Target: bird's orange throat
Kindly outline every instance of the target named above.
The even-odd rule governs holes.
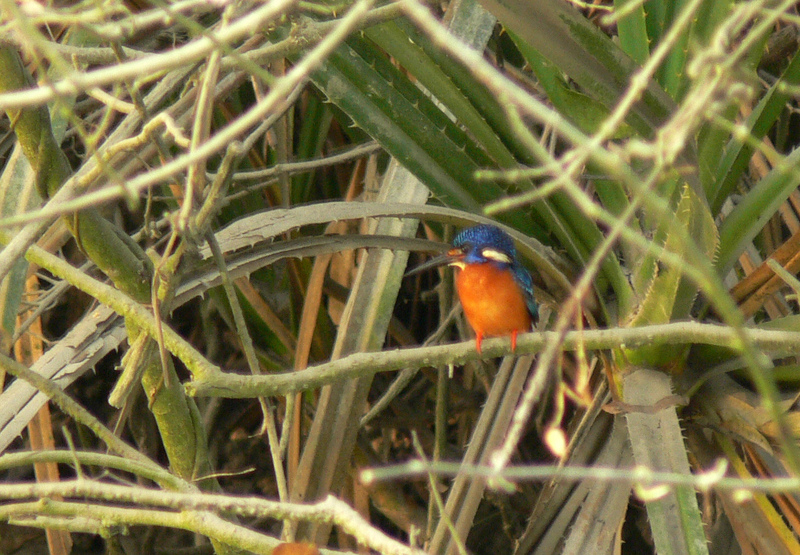
[[[493,263],[481,263],[477,264],[469,264],[457,271],[456,286],[467,320],[476,333],[479,352],[481,339],[486,336],[512,336],[512,348],[516,348],[516,337],[518,333],[530,331],[532,322],[527,306],[524,294],[517,283],[511,271],[499,268]]]

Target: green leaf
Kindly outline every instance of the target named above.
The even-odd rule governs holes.
[[[656,552],[663,554],[707,554],[708,550],[702,520],[694,490],[690,487],[681,486],[664,492],[642,486],[638,488],[638,493],[645,503]],[[675,405],[673,404],[655,412],[631,411],[626,416],[631,445],[636,465],[650,470],[692,475]],[[624,402],[630,405],[650,407],[672,395],[670,377],[666,374],[650,369],[641,368],[627,374],[624,379]]]
[[[725,275],[745,248],[764,227],[767,221],[773,216],[780,206],[800,184],[800,149],[783,158],[772,170],[751,189],[725,219],[720,226],[720,246],[716,262],[716,266],[721,275]]]
[[[719,176],[715,189],[710,195],[712,212],[717,213],[724,202],[736,188],[748,167],[756,146],[772,127],[785,108],[790,96],[786,91],[786,87],[800,84],[800,50],[792,58],[781,77],[764,95],[743,124],[749,132],[746,141],[736,135],[730,138],[715,174]],[[719,158],[718,150],[714,155]]]
[[[629,80],[638,67],[630,57],[593,23],[589,21],[569,5],[559,0],[485,0],[484,4],[509,29],[577,83],[589,96],[600,102],[608,109],[612,109],[629,88]],[[655,130],[666,121],[675,109],[674,103],[669,97],[655,82],[651,82],[640,98],[633,106],[626,120],[628,124],[644,137],[652,137]]]
[[[671,266],[662,265],[655,256],[646,256],[642,264],[642,271],[636,273],[634,284],[642,299],[636,311],[628,321],[628,325],[635,326],[663,323],[687,318],[697,293],[697,284],[686,279],[681,269]],[[717,244],[717,233],[715,224],[706,205],[688,185],[684,185],[672,219],[665,223],[664,250],[677,255],[688,254],[688,246],[683,238],[688,234],[709,258],[713,257]],[[681,350],[675,347],[654,344],[647,347],[625,351],[625,357],[634,365],[660,366],[680,364],[689,346]]]
[[[614,0],[614,13],[624,10],[629,10],[626,15],[617,20],[617,31],[621,48],[634,62],[641,66],[645,63],[649,56],[649,47],[650,41],[647,32],[644,4],[634,0]],[[634,6],[629,9],[629,5]]]
[[[516,161],[496,132],[470,100],[472,92],[481,87],[470,75],[470,80],[465,80],[458,64],[445,56],[430,43],[430,39],[420,34],[406,22],[398,21],[390,21],[364,30],[364,35],[391,55],[398,63],[412,73],[417,80],[462,124],[500,167],[515,167]],[[454,81],[453,74],[458,74],[459,80]]]
[[[482,148],[481,155],[490,157],[482,163],[490,167],[516,168],[520,162],[531,164],[538,163],[541,156],[533,151],[531,143],[520,140],[517,132],[509,121],[509,115],[482,83],[478,82],[470,71],[442,53],[430,40],[406,23],[392,22],[366,30],[365,34],[388,52],[453,114]],[[561,244],[573,258],[583,264],[588,260],[590,252],[604,239],[597,225],[576,207],[573,201],[561,191],[557,191],[547,199],[534,203],[533,210],[538,224],[552,234],[551,239]],[[627,298],[629,286],[616,258],[610,257],[603,262],[601,281],[611,283],[620,298]],[[378,58],[372,65],[399,90],[409,97],[426,99],[410,83],[402,84],[406,78],[392,66]],[[453,204],[438,189],[435,183],[428,182],[433,192],[447,203],[471,211],[469,206]],[[401,124],[408,135],[416,137],[426,132],[410,130],[412,120],[406,117]],[[441,148],[437,146],[424,146],[431,157],[437,157]],[[452,125],[448,119],[441,120],[442,115],[426,112],[431,118],[435,118],[444,126]],[[461,184],[470,193],[475,189],[479,190],[490,184],[482,182],[477,187]],[[373,59],[363,43],[359,50],[366,58]],[[521,186],[529,188],[535,187],[531,181],[524,181]],[[344,110],[358,122],[362,117]],[[402,160],[389,144],[383,145]],[[374,133],[367,123],[362,125],[370,134]],[[531,224],[523,223],[519,229],[529,229]],[[426,104],[420,100],[419,106],[422,110]],[[373,135],[382,144],[383,138]],[[365,79],[362,72],[358,79]]]
[[[508,32],[530,66],[555,108],[585,133],[590,134],[598,130],[610,113],[609,109],[588,95],[570,88],[564,80],[560,71],[535,49],[522,40],[514,32]],[[616,130],[613,138],[620,139],[632,136],[635,132],[626,124]]]
[[[333,117],[329,105],[325,105],[319,98],[319,95],[309,95],[306,105],[304,115],[300,122],[300,127],[297,133],[297,144],[295,155],[296,159],[311,159],[318,155],[327,137]],[[294,176],[292,180],[292,205],[311,201],[310,196],[312,189],[311,185],[314,179],[315,171]]]
[[[688,82],[685,69],[686,65],[690,32],[684,31],[677,39],[675,45],[670,50],[658,71],[657,80],[668,94],[674,99],[680,99],[685,92],[685,88]],[[665,35],[678,16],[685,8],[686,0],[676,0],[671,2],[665,2],[664,18],[661,24]]]
[[[21,147],[18,143],[13,150],[0,177],[0,217],[5,217],[21,214],[40,205],[41,199],[37,191],[35,176],[27,159],[23,154]],[[6,352],[12,348],[10,340],[16,329],[16,318],[23,296],[28,265],[27,261],[23,257],[14,264],[7,277],[0,284],[0,344]]]
[[[397,71],[392,75],[387,61],[376,56],[369,56],[363,44],[357,51],[349,44],[344,44],[312,76],[312,81],[322,92],[390,153],[431,188],[435,195],[448,205],[478,213],[481,203],[504,194],[499,186],[490,183],[468,189],[466,185],[472,181],[472,175],[479,165],[468,153],[474,154],[476,150],[474,143],[467,149],[470,139],[448,119],[415,86],[407,86],[407,80]]]

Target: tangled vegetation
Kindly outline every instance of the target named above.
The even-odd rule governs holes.
[[[0,552],[31,553],[46,543],[50,553],[288,553],[339,552],[420,553],[800,553],[800,411],[797,404],[800,282],[800,158],[797,109],[800,89],[797,6],[791,1],[657,0],[583,3],[563,0],[459,0],[433,5],[414,0],[124,1],[56,3],[0,2],[0,107],[4,111],[0,183],[0,367],[7,374],[0,404]],[[458,228],[489,221],[507,229],[533,279],[542,314],[536,331],[520,336],[514,354],[507,338],[487,339],[478,354],[445,270],[404,278],[407,267],[444,248]]]

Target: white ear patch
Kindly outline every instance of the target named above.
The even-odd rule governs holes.
[[[486,258],[501,263],[510,264],[511,260],[509,256],[497,250],[490,248],[482,248],[481,251],[481,255]]]

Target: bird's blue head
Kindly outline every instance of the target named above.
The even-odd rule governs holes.
[[[497,227],[489,224],[481,224],[464,230],[457,235],[453,242],[453,248],[448,253],[451,258],[450,264],[461,267],[468,264],[491,262],[503,266],[514,265],[516,258],[516,251],[513,241],[507,234]]]
[[[451,265],[462,269],[471,264],[491,263],[511,271],[516,281],[522,290],[531,316],[535,319],[538,312],[538,305],[534,298],[533,282],[529,272],[516,260],[516,249],[510,236],[496,226],[487,224],[481,224],[463,230],[455,237],[452,248],[444,254],[434,258],[408,272],[407,276],[417,274],[427,269],[444,265]]]
[[[516,261],[516,250],[512,239],[498,227],[487,224],[482,224],[462,230],[454,239],[452,248],[445,253],[432,259],[408,272],[406,275],[414,275],[430,268],[446,265],[456,266],[462,269],[469,264],[477,264],[490,262],[504,268],[519,266]]]

